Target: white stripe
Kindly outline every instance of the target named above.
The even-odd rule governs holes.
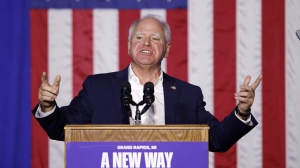
[[[141,17],[142,17],[148,14],[153,14],[161,16],[165,21],[167,17],[166,14],[166,10],[164,9],[142,9],[140,13],[141,13]],[[163,59],[161,65],[162,70],[165,72],[167,72],[167,68],[165,67],[167,67],[166,60],[168,59]]]
[[[263,72],[261,67],[262,63],[261,58],[262,47],[261,38],[261,30],[262,32],[261,23],[262,14],[261,11],[261,0],[247,1],[242,0],[238,0],[237,3],[237,61],[237,81],[236,85],[237,87],[237,91],[240,91],[239,86],[243,84],[244,80],[247,75],[251,75],[251,80],[250,85],[254,82],[257,77]],[[237,147],[237,167],[242,168],[258,168],[262,167],[262,100],[262,84],[256,90],[255,101],[251,108],[251,111],[259,123],[254,129],[240,140],[239,141]]]
[[[93,69],[93,73],[103,73],[117,71],[119,68],[119,33],[118,29],[119,24],[118,19],[118,10],[114,9],[94,9],[93,12]],[[123,44],[126,45],[128,44]]]
[[[57,103],[59,106],[68,105],[72,98],[72,14],[71,10],[58,10],[50,9],[48,13],[48,20],[49,30],[48,34],[49,40],[48,46],[49,52],[49,81],[51,85],[54,80],[56,75],[61,75],[61,79],[60,92],[57,99]],[[49,168],[64,168],[64,143],[62,142],[49,140]]]
[[[300,59],[300,42],[296,35],[295,36],[295,31],[300,29],[300,0],[286,0],[285,3],[286,18],[285,21],[285,39],[286,43],[285,48],[285,84],[286,90],[285,94],[286,120],[286,128],[286,167],[290,168],[294,168],[299,167],[300,163],[300,121],[299,123],[300,115],[299,111],[300,107],[300,103],[299,99],[300,95],[300,91],[299,87],[300,81],[300,65],[299,67]]]
[[[189,0],[188,3],[188,79],[190,83],[200,86],[203,92],[205,102],[207,102],[206,109],[212,113],[213,113],[213,51],[213,1],[209,0]],[[213,153],[209,153],[209,167],[214,167],[214,158]]]

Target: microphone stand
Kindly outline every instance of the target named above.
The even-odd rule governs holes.
[[[138,103],[138,104],[133,101],[131,101],[130,104],[134,106],[136,106],[136,113],[135,117],[134,121],[135,119],[134,125],[141,125],[141,113],[139,109],[139,106],[144,104],[144,102],[142,101]],[[129,104],[128,102],[128,104],[124,104],[125,107],[128,114],[131,119],[132,117],[132,115],[131,110]]]
[[[145,107],[144,107],[141,112],[139,109],[139,106],[144,104],[146,102],[142,101],[139,103],[134,105],[136,105],[136,112],[135,121],[135,125],[141,125],[141,115],[143,114],[148,110],[152,103],[146,103]]]
[[[141,116],[142,114],[139,109],[139,106],[144,104],[144,101],[139,102],[137,105],[136,103],[133,105],[136,105],[136,110],[135,121],[135,125],[141,125]]]
[[[132,114],[131,109],[128,103],[127,103],[122,104],[124,105],[128,115],[129,115],[130,118],[132,118]]]
[[[138,107],[138,105],[136,105],[136,110],[135,121],[135,125],[141,125],[141,113]]]

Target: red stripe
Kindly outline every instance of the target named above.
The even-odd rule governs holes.
[[[263,139],[263,167],[267,168],[270,167],[278,167],[283,168],[286,166],[285,145],[285,77],[285,27],[285,0],[273,0],[271,1],[262,1],[262,68],[263,80],[262,84],[263,94],[262,105],[263,103],[263,111],[262,115],[263,123]]]
[[[78,94],[78,93],[82,88],[82,84],[86,77],[88,75],[93,73],[93,19],[93,15],[92,10],[73,10],[73,48],[72,46],[73,52],[73,94],[74,96]]]
[[[48,27],[47,10],[30,10],[30,20],[31,48],[31,108],[33,109],[38,103],[38,90],[41,84],[41,78],[42,72],[48,70],[48,35],[47,37],[48,31]],[[31,162],[32,164],[32,168],[42,168],[40,167],[47,168],[48,166],[48,137],[45,132],[33,116],[31,120],[32,122],[32,158]]]
[[[129,55],[128,54],[128,31],[130,26],[133,21],[139,19],[140,17],[140,10],[119,10],[119,69],[122,69],[129,65],[129,64],[131,61],[131,59]]]
[[[188,25],[187,10],[185,9],[177,9],[173,10],[167,10],[167,21],[170,26],[172,35],[170,52],[167,61],[167,73],[180,79],[186,81],[188,81],[187,63],[188,56],[187,45],[187,23]]]
[[[214,96],[214,113],[217,118],[221,120],[231,112],[235,106],[236,102],[234,98],[234,94],[236,91],[236,0],[221,1],[223,0],[214,0],[214,32]],[[232,168],[236,167],[236,144],[230,150],[225,153],[215,153],[215,167],[228,167]]]

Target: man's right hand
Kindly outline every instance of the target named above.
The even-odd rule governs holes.
[[[54,83],[52,84],[54,85],[50,85],[47,80],[46,72],[43,72],[41,79],[42,83],[38,93],[38,98],[40,101],[41,112],[48,112],[52,110],[55,106],[55,99],[56,99],[59,92],[59,87],[61,79],[60,75],[56,76]]]

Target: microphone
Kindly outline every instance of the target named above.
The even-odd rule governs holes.
[[[131,86],[129,82],[128,81],[124,81],[121,85],[121,98],[120,96],[121,101],[125,107],[127,112],[130,118],[131,116],[132,118],[132,114],[131,109],[129,105],[130,104],[133,102],[132,99],[131,90]]]
[[[145,82],[143,93],[144,93],[143,100],[147,105],[150,104],[151,104],[155,101],[154,92],[154,86],[152,82],[147,82],[146,84]]]
[[[143,114],[148,110],[151,105],[155,100],[154,93],[154,86],[152,82],[149,82],[145,83],[143,92],[144,94],[143,99],[143,103],[147,103],[146,104],[142,111],[141,110],[141,115]]]
[[[297,29],[296,34],[300,41],[300,30],[298,30]]]

